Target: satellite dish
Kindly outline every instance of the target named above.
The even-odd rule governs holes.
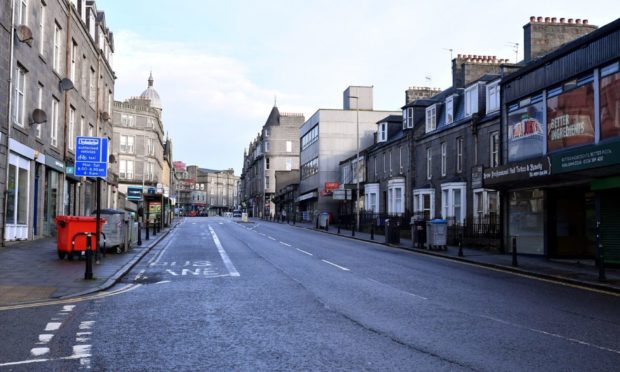
[[[116,161],[115,156],[112,154],[110,154],[109,157],[109,163],[114,164]]]
[[[47,122],[47,117],[46,112],[41,109],[37,109],[39,108],[33,110],[32,115],[32,124],[39,124]]]
[[[74,89],[74,85],[71,80],[67,78],[63,78],[59,83],[59,86],[60,90],[64,91],[68,91],[72,89]]]
[[[110,116],[108,112],[102,112],[101,116],[102,118],[102,120],[107,121],[110,119]]]
[[[19,41],[27,43],[29,45],[31,45],[33,38],[33,34],[31,30],[28,26],[24,25],[19,25],[16,29],[16,34]]]

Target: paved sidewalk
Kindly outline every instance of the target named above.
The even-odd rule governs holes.
[[[78,296],[106,289],[112,286],[126,273],[180,221],[176,220],[171,227],[164,229],[153,238],[152,233],[149,241],[143,240],[142,246],[133,245],[126,254],[109,253],[102,257],[99,264],[93,263],[94,280],[84,280],[85,266],[85,260],[76,258],[72,261],[65,259],[59,260],[56,248],[56,238],[51,238],[11,243],[0,249],[0,306],[4,306]]]
[[[501,270],[524,274],[567,284],[571,284],[620,293],[620,268],[605,268],[606,282],[600,282],[598,269],[595,265],[594,260],[548,260],[542,257],[518,255],[518,267],[512,267],[512,255],[470,248],[463,248],[463,257],[458,257],[458,247],[449,246],[447,251],[421,249],[413,248],[412,240],[402,239],[400,244],[391,246],[416,252],[470,263]],[[369,233],[356,232],[354,238],[350,230],[341,229],[340,236],[381,244],[385,244],[385,236],[376,234],[373,241]],[[337,226],[330,226],[329,231],[317,230],[313,224],[305,223],[298,223],[293,226],[292,222],[288,225],[301,228],[305,228],[325,233],[337,235]],[[256,221],[267,222],[263,221],[256,219]]]

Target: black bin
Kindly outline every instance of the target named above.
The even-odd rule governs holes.
[[[400,220],[385,219],[385,243],[390,244],[400,244]]]

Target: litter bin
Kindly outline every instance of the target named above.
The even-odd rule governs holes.
[[[85,251],[87,247],[87,239],[85,235],[74,236],[79,233],[92,233],[91,240],[91,248],[96,251],[96,217],[80,216],[72,216],[58,215],[55,219],[57,230],[57,249],[59,258],[64,259],[67,255],[69,259],[73,259],[73,253]],[[106,223],[106,219],[100,218],[100,229]],[[72,245],[72,240],[75,236],[75,245]]]
[[[385,244],[400,244],[400,221],[397,219],[385,219]]]
[[[434,248],[447,250],[447,221],[442,219],[434,219],[427,222],[426,227],[427,232],[426,237],[429,250]]]
[[[328,223],[331,223],[330,218],[330,214],[327,212],[321,212],[318,216],[318,224],[320,228],[325,229],[328,225]]]
[[[411,234],[413,243],[413,247],[423,248],[426,242],[426,221],[421,219],[414,219],[413,216],[410,223],[411,227]]]
[[[105,235],[106,249],[116,247],[117,253],[121,253],[124,245],[125,234],[126,234],[125,212],[120,210],[112,209],[100,209],[100,215],[105,217],[107,222],[102,231]],[[92,212],[96,215],[96,210]]]

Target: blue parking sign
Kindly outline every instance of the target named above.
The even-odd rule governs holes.
[[[108,139],[104,137],[76,137],[76,144],[75,176],[97,177],[107,178],[108,158]]]

